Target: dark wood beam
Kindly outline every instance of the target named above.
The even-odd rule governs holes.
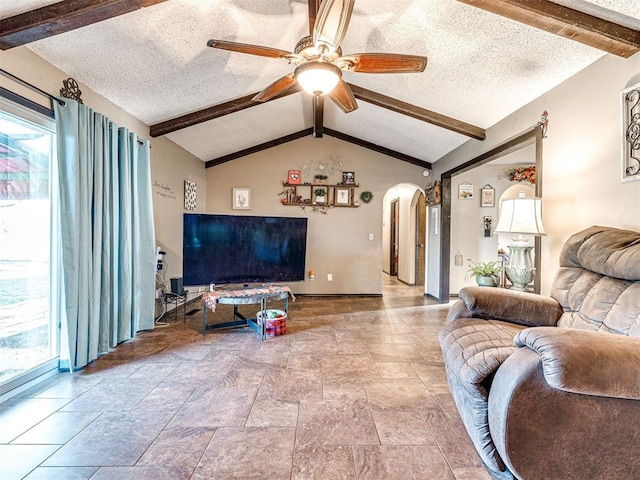
[[[482,140],[486,139],[486,130],[481,128],[429,110],[389,97],[355,85],[349,84],[352,91],[356,98],[367,102],[390,110],[455,132],[475,139]]]
[[[313,134],[314,138],[322,138],[323,134],[324,100],[324,96],[318,95],[313,96],[313,115],[314,119],[313,130]]]
[[[325,128],[323,132],[327,135],[368,149],[389,156],[430,170],[432,167],[432,163],[387,148],[340,132]]]
[[[309,128],[276,139],[233,153],[205,162],[205,168],[209,168],[251,154],[266,150],[285,143],[313,134],[313,128]]]
[[[166,1],[167,0],[65,0],[60,2],[0,20],[0,49],[5,50],[63,33],[105,20]]]
[[[330,136],[368,149],[427,169],[432,169],[432,164],[414,157],[404,154],[340,132],[325,128],[323,132]],[[205,168],[210,168],[223,163],[271,148],[313,134],[313,128],[309,128],[276,139],[230,154],[205,162]]]
[[[587,45],[626,58],[640,51],[640,30],[633,29],[547,0],[457,0],[463,3],[468,4],[543,30]]]
[[[165,121],[150,126],[150,137],[156,137],[161,136],[178,130],[192,126],[258,105],[263,104],[267,102],[258,102],[251,100],[260,92],[256,92],[241,97],[218,104],[207,108]],[[296,84],[279,95],[269,100],[272,101],[298,92],[301,90]]]
[[[309,29],[310,35],[313,35],[314,26],[317,14],[322,0],[308,0],[308,9]]]

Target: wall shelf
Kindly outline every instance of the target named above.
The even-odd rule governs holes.
[[[337,184],[313,183],[291,184],[283,181],[283,188],[281,203],[286,206],[309,207],[358,208],[360,205],[355,196],[355,189],[359,188],[359,184]]]

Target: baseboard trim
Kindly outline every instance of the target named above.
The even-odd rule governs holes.
[[[338,298],[342,297],[347,298],[380,298],[384,295],[380,294],[366,294],[362,293],[356,294],[332,294],[310,293],[295,293],[295,297],[329,297]]]

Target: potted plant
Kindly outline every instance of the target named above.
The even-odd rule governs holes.
[[[328,176],[323,174],[316,174],[314,177],[317,182],[320,183],[324,183],[328,178]]]
[[[502,267],[500,261],[480,262],[476,263],[469,259],[467,260],[470,262],[468,271],[474,275],[476,279],[476,283],[480,286],[485,286],[496,287],[499,282],[499,275],[502,270]]]
[[[324,188],[316,188],[314,191],[315,199],[315,203],[325,203],[326,199],[326,189]]]

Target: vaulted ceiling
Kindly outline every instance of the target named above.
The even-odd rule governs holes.
[[[357,0],[342,48],[343,52],[388,52],[428,56],[425,72],[410,74],[365,74],[345,72],[343,77],[353,89],[359,108],[347,115],[331,102],[325,102],[321,116],[310,95],[295,90],[265,103],[252,102],[253,95],[294,68],[284,60],[207,48],[209,38],[267,46],[292,51],[299,39],[309,34],[309,25],[321,0],[68,0],[61,2],[40,0],[0,3],[0,47],[4,50],[23,45],[150,126],[150,136],[164,135],[211,166],[304,135],[331,135],[372,148],[425,167],[467,141],[483,141],[483,131],[608,53],[627,58],[640,50],[640,0]]]

